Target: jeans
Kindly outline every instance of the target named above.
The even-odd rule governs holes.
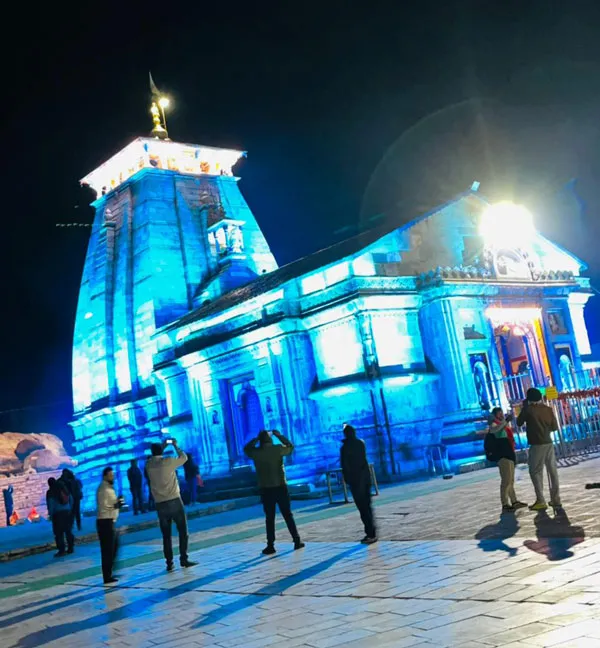
[[[511,459],[503,458],[498,461],[498,466],[501,478],[500,491],[501,504],[504,506],[518,502],[514,488],[515,470],[515,464]]]
[[[550,495],[552,504],[560,506],[559,482],[555,451],[553,444],[544,444],[542,445],[532,445],[529,449],[529,456],[528,460],[530,476],[535,490],[537,503],[545,503],[544,488],[544,466],[547,470],[550,483]]]
[[[142,489],[141,485],[137,487],[131,487],[132,503],[135,516],[140,512],[143,512],[143,500]]]
[[[163,550],[167,565],[173,564],[172,531],[172,522],[176,525],[179,537],[179,547],[180,561],[182,564],[188,561],[188,535],[187,520],[183,504],[181,498],[179,498],[163,502],[156,502],[156,508],[158,515],[159,523],[163,539]]]
[[[355,504],[359,512],[364,526],[364,530],[367,537],[372,538],[376,538],[376,532],[371,502],[371,485],[370,480],[362,480],[358,482],[348,484]]]
[[[102,569],[103,579],[106,584],[113,576],[113,570],[119,545],[118,536],[116,529],[115,522],[110,519],[99,519],[96,521],[97,533],[99,538],[101,553]]]
[[[300,538],[291,509],[291,504],[287,486],[281,486],[279,487],[265,488],[261,490],[261,498],[266,519],[266,526],[267,542],[269,546],[275,544],[275,523],[276,507],[278,506],[281,514],[286,522],[287,527],[294,542],[299,542]]]
[[[66,545],[69,551],[72,551],[74,546],[74,536],[72,531],[73,523],[73,516],[72,511],[62,511],[55,513],[52,517],[52,526],[57,548],[60,554],[65,552],[65,536],[66,538]]]
[[[190,505],[196,504],[197,500],[197,477],[195,476],[187,479],[187,484],[189,497],[189,501]]]

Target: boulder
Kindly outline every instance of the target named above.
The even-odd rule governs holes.
[[[20,474],[31,470],[43,472],[62,468],[75,466],[77,462],[70,458],[65,451],[63,443],[57,436],[49,434],[30,434],[6,432],[0,434],[0,474]]]

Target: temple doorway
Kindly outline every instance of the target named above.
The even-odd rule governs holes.
[[[550,368],[542,328],[541,309],[527,308],[490,308],[487,312],[493,327],[495,342],[502,372],[502,380],[507,398],[511,402],[523,401],[529,387],[544,387],[552,383]]]
[[[244,445],[252,438],[257,436],[264,427],[264,419],[261,404],[252,379],[246,379],[229,384],[229,399],[233,429],[229,435],[230,458],[232,465],[246,465],[248,461],[243,452]]]

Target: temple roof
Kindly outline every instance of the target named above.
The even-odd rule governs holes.
[[[208,303],[182,317],[172,324],[178,326],[216,314],[243,302],[275,289],[283,284],[320,268],[341,260],[362,250],[390,232],[388,225],[366,231],[290,263],[272,272],[259,277],[250,283],[229,292],[218,299]],[[170,325],[166,328],[174,328]]]

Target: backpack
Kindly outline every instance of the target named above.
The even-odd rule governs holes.
[[[68,505],[69,503],[70,494],[66,486],[59,482],[58,485],[58,500],[61,505]]]
[[[497,440],[495,436],[492,432],[488,432],[485,437],[484,444],[484,450],[487,460],[491,462],[498,462],[498,447]]]

